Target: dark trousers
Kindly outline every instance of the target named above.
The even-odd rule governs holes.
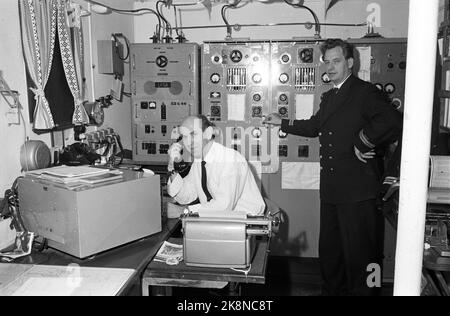
[[[378,295],[381,288],[370,288],[367,284],[367,280],[373,270],[368,271],[368,265],[375,263],[382,267],[384,235],[384,219],[381,212],[377,210],[374,199],[355,203],[337,204],[321,203],[320,233],[319,246],[319,257],[323,283],[322,294],[335,296],[346,295]]]

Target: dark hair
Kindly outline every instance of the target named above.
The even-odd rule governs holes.
[[[209,127],[215,127],[215,124],[208,120],[208,118],[204,115],[203,115],[200,114],[195,116],[202,121],[202,131],[204,131]]]
[[[345,41],[341,39],[327,39],[326,41],[321,44],[320,48],[323,55],[325,55],[325,52],[336,47],[340,47],[342,48],[345,59],[355,58],[354,57],[354,46],[346,41]]]

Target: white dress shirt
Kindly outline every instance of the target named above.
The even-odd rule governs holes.
[[[348,79],[352,74],[350,73],[340,84],[336,85],[334,85],[334,88],[340,89],[342,86]]]
[[[208,202],[201,184],[201,160],[197,160],[193,162],[189,173],[184,179],[178,174],[172,181],[168,180],[168,192],[179,204],[186,205],[194,201],[198,198],[200,203],[189,207],[189,210],[196,212],[207,211],[239,211],[254,215],[262,215],[264,212],[265,204],[253,175],[245,158],[238,152],[232,149],[226,147],[214,141],[207,155],[204,158],[207,177],[207,187],[212,199]]]

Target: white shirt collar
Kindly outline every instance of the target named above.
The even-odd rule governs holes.
[[[342,86],[348,79],[352,74],[350,73],[339,85],[335,85],[334,88],[340,89]]]
[[[214,141],[212,141],[211,147],[206,155],[203,160],[207,163],[209,163],[215,160],[214,157],[216,156],[217,148],[218,150],[217,143]]]

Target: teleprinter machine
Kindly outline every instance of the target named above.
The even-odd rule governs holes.
[[[185,264],[189,266],[227,268],[246,268],[250,266],[255,248],[255,236],[266,236],[270,238],[272,234],[272,227],[278,225],[280,219],[270,216],[249,216],[244,213],[234,212],[202,212],[201,214],[195,213],[189,213],[182,216],[183,244],[183,252]]]
[[[21,214],[26,228],[47,239],[49,246],[81,259],[162,231],[161,214],[160,181],[159,176],[147,176],[139,172],[124,170],[121,179],[110,182],[92,185],[72,190],[60,184],[33,176],[29,176],[19,179],[18,186]]]

